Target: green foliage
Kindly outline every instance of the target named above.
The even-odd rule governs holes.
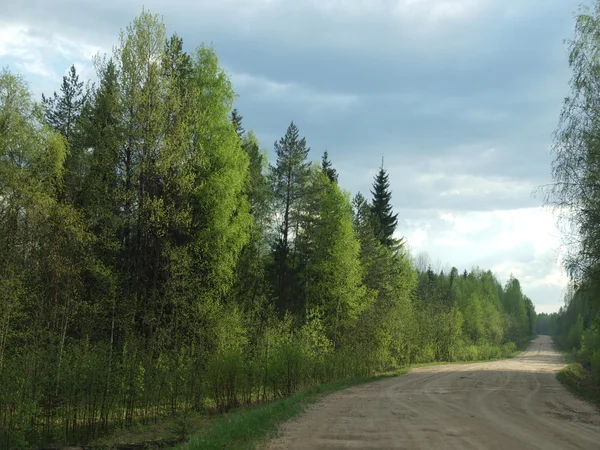
[[[576,320],[571,327],[569,331],[568,339],[569,347],[572,349],[576,350],[580,349],[581,345],[582,337],[584,329],[582,315],[578,315]]]
[[[352,210],[349,197],[321,171],[314,171],[310,183],[310,191],[300,225],[301,231],[297,237],[298,255],[302,284],[306,287],[301,295],[306,299],[304,307],[321,311],[325,318],[327,335],[336,344],[341,343],[341,335],[356,322],[357,318],[370,302],[366,289],[362,282],[362,270],[359,259],[360,245],[355,236],[352,225]]]
[[[537,332],[551,334],[556,344],[570,353],[577,363],[569,366],[558,375],[559,379],[577,393],[596,401],[600,398],[600,393],[597,389],[600,371],[599,336],[598,270],[600,266],[600,227],[598,205],[599,194],[598,190],[600,151],[597,135],[599,126],[597,104],[599,99],[597,86],[599,70],[598,56],[600,21],[600,2],[596,1],[592,6],[583,7],[577,16],[573,39],[569,40],[569,65],[572,69],[571,94],[565,98],[554,140],[552,170],[553,184],[542,188],[546,204],[554,208],[558,215],[564,232],[565,266],[572,280],[565,297],[565,304],[557,314],[537,316]]]

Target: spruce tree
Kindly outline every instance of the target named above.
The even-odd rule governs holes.
[[[338,179],[338,175],[336,169],[332,167],[332,163],[331,162],[328,158],[328,153],[326,150],[323,155],[322,162],[322,168],[323,172],[327,175],[330,181],[337,183]]]
[[[391,194],[388,174],[382,166],[376,176],[373,184],[371,210],[375,232],[381,243],[387,247],[391,248],[400,243],[392,237],[398,224],[397,214],[393,214],[391,199]]]
[[[242,122],[243,116],[239,115],[237,108],[234,108],[231,114],[231,120],[235,130],[238,135],[238,136],[241,140],[243,136],[245,132],[245,131],[242,125]]]

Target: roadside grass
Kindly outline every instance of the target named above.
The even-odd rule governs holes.
[[[301,414],[307,406],[317,402],[329,394],[357,385],[405,374],[409,369],[404,369],[371,377],[360,377],[318,385],[297,393],[289,397],[249,408],[234,410],[214,420],[210,429],[206,432],[194,433],[189,442],[175,448],[183,450],[242,449],[254,449],[276,435],[279,425]]]
[[[600,407],[600,387],[597,382],[593,379],[591,372],[587,370],[584,366],[576,362],[570,362],[567,366],[558,372],[556,376],[559,382],[563,384],[567,389],[575,395]]]

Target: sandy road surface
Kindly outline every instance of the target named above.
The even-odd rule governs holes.
[[[524,353],[514,359],[483,363],[423,367],[412,371],[407,375],[354,387],[331,395],[322,402],[313,406],[300,418],[282,426],[279,438],[269,443],[268,449],[504,449],[508,450],[529,449],[551,450],[580,449],[600,449],[600,414],[595,408],[571,395],[556,381],[555,372],[564,365],[561,355],[554,350],[549,336],[537,337]]]

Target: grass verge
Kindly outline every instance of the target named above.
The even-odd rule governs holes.
[[[325,396],[334,392],[356,385],[400,375],[409,371],[405,369],[391,373],[370,377],[364,377],[332,382],[315,386],[286,398],[270,402],[266,404],[233,411],[215,420],[208,431],[194,434],[188,443],[177,447],[182,450],[239,449],[253,449],[265,442],[277,433],[279,425],[302,413],[307,406],[320,400]]]
[[[572,362],[557,373],[557,379],[570,391],[577,396],[594,404],[600,407],[600,386],[594,381],[591,373],[579,363]]]

